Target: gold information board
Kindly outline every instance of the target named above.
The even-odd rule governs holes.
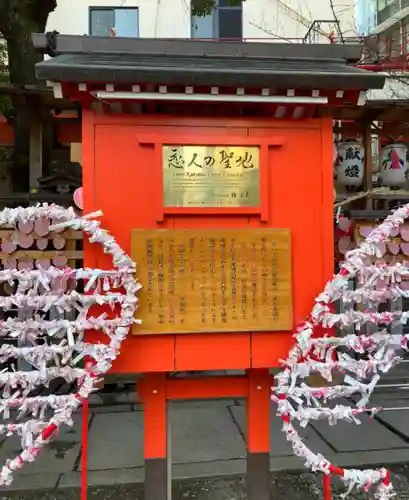
[[[132,230],[132,257],[137,263],[138,277],[143,287],[138,295],[139,301],[137,316],[143,323],[133,327],[133,334],[153,334],[207,332],[269,331],[288,330],[292,329],[292,301],[290,231],[283,229],[203,229],[171,230]]]
[[[258,207],[260,203],[260,161],[259,146],[199,146],[163,145],[163,191],[165,207]]]

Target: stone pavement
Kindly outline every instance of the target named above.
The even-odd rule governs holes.
[[[233,400],[175,402],[170,407],[173,479],[206,478],[239,475],[245,471],[245,401]],[[343,423],[331,427],[325,422],[318,422],[300,431],[312,449],[323,454],[334,463],[343,466],[361,466],[409,462],[409,391],[396,392],[378,393],[373,396],[373,404],[388,407],[402,406],[408,409],[397,412],[384,412],[374,419],[362,417],[362,425]],[[130,486],[143,480],[143,414],[132,392],[112,395],[95,394],[91,402],[89,425],[89,484],[94,487],[121,485]],[[9,491],[48,489],[62,490],[66,488],[78,487],[80,478],[81,430],[81,415],[77,414],[74,428],[64,428],[56,440],[45,449],[35,463],[27,465],[16,477]],[[270,463],[272,471],[293,471],[303,469],[303,461],[293,456],[281,430],[280,420],[273,413],[271,420],[271,458]],[[18,441],[12,437],[2,442],[0,449],[0,461],[19,452]]]

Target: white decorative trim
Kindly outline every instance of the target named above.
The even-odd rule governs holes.
[[[365,104],[366,100],[366,91],[361,91],[359,94],[358,100],[357,104],[359,105],[357,106],[363,106]]]
[[[63,98],[62,85],[61,83],[55,82],[48,82],[49,85],[52,86],[53,90],[54,97],[57,99],[61,99]]]
[[[210,102],[214,101],[221,102],[260,102],[302,104],[328,104],[328,97],[319,97],[315,98],[307,96],[300,96],[294,97],[275,95],[269,96],[245,94],[244,96],[232,94],[219,94],[215,93],[207,94],[199,94],[173,93],[161,94],[158,92],[141,92],[138,94],[130,92],[112,92],[96,91],[90,93],[97,98],[105,100],[114,99],[118,99],[131,100],[135,99],[142,100],[158,100],[181,101]]]

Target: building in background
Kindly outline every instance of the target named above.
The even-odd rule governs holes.
[[[377,10],[378,4],[378,0],[356,0],[356,17],[357,31],[362,35],[367,35],[376,27],[378,15]]]
[[[369,97],[373,99],[407,99],[409,92],[408,70],[409,66],[409,0],[357,0],[357,26],[367,36],[367,40],[371,47],[370,54],[372,61],[378,66],[378,70],[386,71],[389,75],[383,90],[371,91]]]
[[[212,14],[204,17],[191,16],[190,0],[71,0],[58,2],[57,9],[49,16],[47,31],[55,30],[65,34],[110,36],[114,31],[116,36],[155,38],[173,38],[262,39],[268,38],[272,41],[284,41],[301,42],[308,33],[313,35],[309,41],[318,42],[329,42],[329,34],[338,32],[329,0],[245,0],[240,6],[230,6],[228,0],[218,0],[218,5]],[[347,37],[356,36],[355,9],[355,0],[335,0],[333,3],[342,33]],[[324,21],[316,24],[310,29],[314,21]]]

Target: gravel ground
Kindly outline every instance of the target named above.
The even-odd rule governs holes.
[[[202,480],[174,481],[172,500],[247,500],[245,478],[239,477],[219,478]],[[271,475],[271,500],[322,500],[322,486],[320,476],[304,472],[294,473],[279,472]],[[133,485],[110,487],[101,487],[89,488],[88,499],[93,500],[143,500],[143,485]],[[2,500],[79,500],[79,489],[65,489],[50,491],[31,491],[6,493],[0,496]],[[391,467],[394,474],[393,481],[396,493],[396,498],[400,500],[409,500],[409,465]],[[333,500],[341,500],[341,495],[345,490],[341,481],[333,480]],[[352,500],[361,500],[368,499],[373,500],[373,496],[354,492],[348,497]]]

